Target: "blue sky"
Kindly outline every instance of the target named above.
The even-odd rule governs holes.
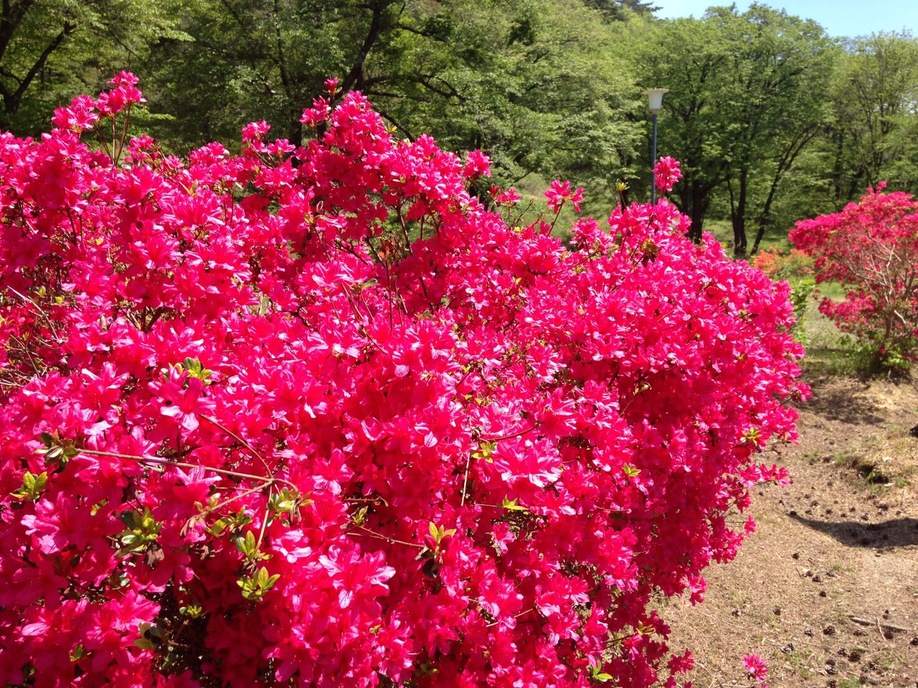
[[[918,0],[766,0],[761,3],[777,9],[783,9],[789,14],[815,20],[826,29],[828,34],[835,37],[867,35],[874,32],[908,30],[914,35],[918,35]],[[659,18],[669,18],[693,16],[697,18],[702,16],[707,7],[714,5],[731,5],[730,1],[713,2],[709,0],[654,0],[653,5],[662,8],[654,14]],[[736,0],[737,9],[742,12],[750,5],[749,0]]]

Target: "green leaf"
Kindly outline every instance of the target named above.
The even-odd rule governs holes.
[[[46,485],[48,476],[47,471],[37,475],[27,471],[23,476],[23,481],[22,485],[17,491],[12,493],[12,496],[16,498],[31,501],[35,501],[40,495]]]
[[[236,539],[236,548],[248,559],[254,559],[257,553],[258,546],[253,531],[247,531],[244,537]]]
[[[183,369],[186,370],[189,376],[199,379],[208,384],[209,379],[212,375],[212,371],[205,369],[199,359],[188,357],[180,364]]]

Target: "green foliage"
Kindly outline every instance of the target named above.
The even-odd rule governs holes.
[[[794,336],[795,340],[802,344],[806,344],[806,338],[805,323],[806,315],[815,287],[815,279],[811,277],[807,277],[795,281],[791,283],[791,302],[793,306],[795,322],[791,330]]]
[[[831,43],[817,24],[755,3],[743,14],[734,7],[712,7],[702,19],[683,19],[647,24],[639,47],[634,53],[635,67],[645,85],[669,87],[660,124],[660,150],[681,160],[684,177],[674,191],[681,209],[692,217],[694,233],[699,236],[717,192],[724,193],[732,223],[735,251],[745,255],[747,220],[754,220],[763,232],[770,225],[772,204],[783,179],[797,158],[818,133],[824,116],[819,101],[829,79],[832,61]]]
[[[151,547],[155,547],[162,525],[153,517],[149,507],[141,511],[127,511],[121,514],[121,519],[126,528],[115,538],[119,545],[118,556],[124,557],[129,555],[148,551]]]
[[[603,2],[595,10],[579,0],[509,0],[503,4],[482,0],[447,0],[435,3],[398,3],[388,0],[366,2],[198,0],[189,4],[183,28],[193,41],[161,40],[141,71],[153,109],[175,113],[175,121],[153,124],[152,131],[171,148],[183,149],[214,139],[233,140],[245,121],[265,118],[278,134],[299,143],[303,135],[299,119],[303,107],[323,91],[323,80],[337,75],[343,90],[360,89],[402,137],[411,139],[428,132],[450,150],[482,148],[492,156],[496,183],[518,184],[530,175],[547,178],[566,177],[588,189],[588,198],[605,197],[602,210],[606,210],[615,180],[627,175],[645,133],[629,114],[640,105],[631,74],[617,47],[610,12],[647,13],[643,2]]]
[[[880,181],[887,181],[892,189],[918,192],[918,175],[915,171],[918,160],[918,110],[914,107],[918,97],[918,41],[908,33],[879,33],[846,41],[844,53],[837,62],[831,94],[832,124],[830,141],[834,154],[832,178],[837,201],[850,201],[860,194],[865,186],[875,187]]]
[[[12,496],[20,500],[35,501],[40,495],[47,483],[48,476],[47,471],[37,475],[27,471],[23,476],[22,486],[16,491],[12,493]]]
[[[152,43],[162,39],[187,40],[188,36],[179,30],[177,18],[183,3],[172,0],[20,0],[3,3],[0,16],[0,128],[20,134],[34,134],[44,129],[55,107],[80,92],[97,90],[99,85],[146,53]]]
[[[255,601],[261,600],[266,593],[273,587],[280,577],[278,574],[271,575],[265,567],[260,567],[257,571],[250,575],[242,578],[237,581],[244,598]]]

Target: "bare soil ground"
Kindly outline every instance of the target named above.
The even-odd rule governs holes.
[[[861,685],[888,688],[918,688],[918,439],[909,433],[918,422],[918,390],[914,383],[867,382],[851,377],[822,374],[816,368],[808,374],[814,398],[801,409],[799,445],[772,448],[764,459],[788,466],[794,483],[786,488],[769,486],[758,491],[752,510],[760,529],[746,541],[734,563],[709,569],[706,602],[694,607],[679,599],[667,605],[663,615],[673,624],[672,648],[692,647],[697,666],[691,677],[696,688],[738,688],[752,685],[741,670],[743,653],[759,653],[768,663],[770,688],[853,688]]]

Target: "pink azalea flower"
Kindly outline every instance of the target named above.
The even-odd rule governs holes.
[[[757,682],[757,684],[763,685],[767,678],[768,669],[766,663],[760,656],[753,654],[746,654],[743,658],[743,664],[748,676]]]

